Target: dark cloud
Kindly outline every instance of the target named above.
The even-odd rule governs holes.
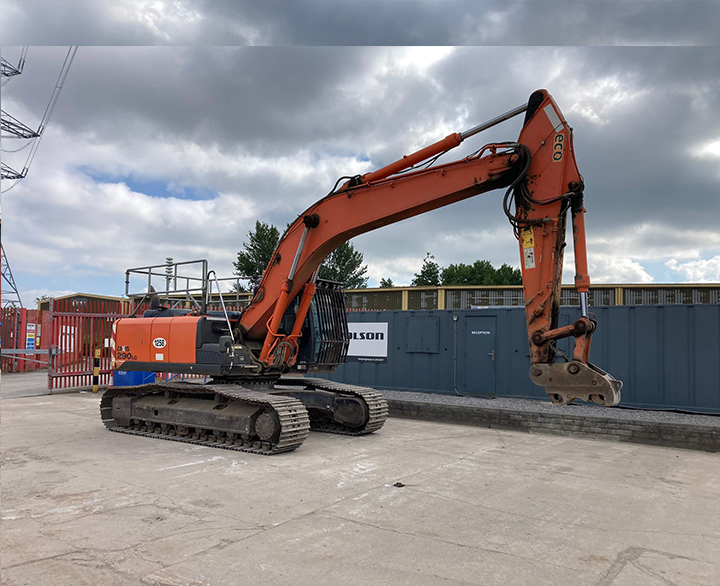
[[[720,6],[715,2],[672,0],[667,2],[607,0],[574,1],[566,0],[531,0],[523,2],[487,3],[462,2],[464,16],[459,39],[455,39],[455,44],[542,45],[551,46],[578,45],[717,45],[716,24],[720,15]],[[484,11],[476,4],[483,4]],[[496,31],[502,29],[501,35]]]
[[[591,267],[606,280],[650,279],[641,266],[647,260],[686,259],[720,253],[716,219],[720,214],[720,174],[717,156],[697,157],[699,148],[720,140],[720,112],[716,109],[720,75],[720,49],[704,47],[653,48],[643,47],[466,47],[454,51],[382,48],[279,48],[81,47],[30,176],[7,198],[5,243],[12,248],[33,225],[40,235],[28,264],[60,255],[67,259],[119,237],[114,201],[121,201],[125,249],[93,255],[105,272],[153,262],[147,251],[179,257],[209,257],[231,269],[229,261],[256,218],[282,226],[328,191],[339,175],[380,167],[451,132],[464,130],[524,102],[535,88],[549,88],[574,129],[578,162],[586,181]],[[442,264],[486,259],[517,264],[516,244],[500,209],[500,193],[490,193],[358,238],[357,243],[375,269],[393,277],[417,270],[426,251],[433,252]],[[62,62],[64,48],[30,48],[25,73],[2,88],[3,107],[29,122],[41,116]],[[90,171],[103,176],[108,184],[149,179],[222,195],[207,204],[151,200],[121,187],[102,185],[84,174]],[[444,159],[458,158],[489,142],[516,139],[522,122],[519,117],[470,140]],[[86,241],[80,230],[93,206],[106,225]],[[19,51],[11,48],[2,53],[10,58]]]
[[[4,16],[0,31],[7,44],[58,44],[107,45],[157,44],[268,45],[425,45],[716,45],[720,5],[712,0],[535,0],[513,1],[489,0],[268,0],[172,0],[115,0],[111,3],[93,0],[2,0]]]
[[[0,31],[4,45],[62,45],[67,44],[90,45],[148,45],[156,42],[156,34],[136,20],[117,20],[108,9],[108,3],[91,0],[0,0],[3,16],[0,22]]]
[[[586,1],[548,0],[508,1],[445,0],[405,1],[369,0],[330,3],[322,0],[252,3],[242,6],[232,0],[205,0],[206,14],[231,14],[257,24],[273,44],[306,45],[601,45],[628,44],[717,44],[717,32],[712,23],[717,23],[720,10],[715,2],[593,0]]]
[[[348,115],[343,109],[366,90],[358,86],[352,89],[353,79],[366,73],[376,49],[337,48],[331,51],[315,48],[292,50],[285,48],[197,48],[143,47],[111,48],[83,47],[72,71],[72,81],[64,89],[63,102],[73,105],[63,109],[63,122],[77,131],[90,130],[124,134],[138,132],[134,125],[127,126],[118,122],[146,124],[147,129],[187,138],[191,135],[201,142],[230,143],[285,140],[291,143],[314,135],[318,141],[337,134],[337,127]],[[8,86],[7,97],[16,97],[34,111],[42,112],[61,62],[57,50],[32,47],[28,59],[28,67],[38,68],[37,75]]]

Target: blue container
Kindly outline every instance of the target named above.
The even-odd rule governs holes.
[[[141,385],[155,382],[155,372],[129,371],[123,371],[113,370],[113,386],[120,387]]]
[[[526,398],[548,400],[543,388],[533,384],[528,375],[530,360],[525,313],[522,307],[488,307],[474,310],[388,311],[354,311],[347,314],[351,328],[359,328],[364,323],[387,322],[387,359],[383,362],[350,358],[328,378],[342,382],[379,388],[437,393]],[[598,328],[593,337],[590,361],[623,382],[621,405],[646,409],[674,409],[720,414],[720,304],[604,306],[590,308],[598,320]],[[579,307],[562,306],[558,326],[571,324],[580,317]],[[558,348],[567,355],[572,355],[572,338],[558,341]]]

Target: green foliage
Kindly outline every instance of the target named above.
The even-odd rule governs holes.
[[[390,288],[395,286],[391,278],[381,278],[379,286],[382,288]]]
[[[363,288],[367,287],[368,279],[365,275],[367,271],[367,265],[362,266],[363,258],[363,254],[355,250],[353,244],[346,242],[339,246],[331,253],[327,257],[320,268],[319,278],[343,283],[344,287],[349,289],[356,288]]]
[[[242,276],[252,276],[256,274],[262,274],[269,262],[273,252],[278,244],[280,236],[278,229],[274,226],[270,224],[257,221],[254,231],[251,230],[248,234],[249,243],[243,242],[244,249],[237,254],[237,261],[233,263],[236,269],[236,274]]]
[[[412,281],[412,286],[478,286],[482,285],[489,286],[522,285],[522,277],[520,269],[504,264],[496,269],[488,260],[478,260],[470,265],[462,263],[452,264],[444,268],[440,267],[432,254],[428,252],[424,260],[420,272],[416,273]],[[385,286],[381,280],[381,287]]]
[[[505,263],[496,271],[497,285],[522,285],[522,274],[520,268],[515,268]]]
[[[435,257],[429,252],[428,252],[423,262],[420,272],[415,274],[411,284],[413,286],[436,286],[440,285],[440,266],[434,259]]]
[[[263,273],[267,266],[273,253],[279,242],[280,236],[279,230],[271,224],[257,221],[254,229],[248,233],[248,242],[243,242],[243,249],[237,254],[237,261],[233,263],[236,269],[236,274],[242,276],[251,276]],[[362,288],[367,286],[368,279],[365,275],[367,271],[367,265],[363,266],[363,254],[355,250],[352,244],[346,242],[342,244],[331,253],[320,267],[319,278],[343,283],[345,288]],[[233,290],[245,291],[245,286],[234,284]]]
[[[504,264],[496,270],[488,260],[477,260],[471,266],[463,263],[455,264],[451,264],[447,267],[442,269],[441,274],[441,281],[443,286],[484,285],[522,285],[522,278],[520,269],[511,267],[510,265]]]

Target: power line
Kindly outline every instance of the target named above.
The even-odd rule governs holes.
[[[28,142],[23,146],[17,149],[13,150],[9,150],[0,148],[1,153],[2,152],[9,153],[15,153],[25,149],[26,148],[32,143]]]
[[[26,177],[32,162],[39,147],[43,134],[57,103],[59,96],[77,52],[78,46],[71,46],[68,50],[56,83],[37,131],[31,129],[7,113],[2,110],[1,127],[7,134],[1,138],[20,138],[31,139],[31,147],[22,171],[18,172],[5,165],[2,166],[2,179],[14,179],[18,181]],[[24,49],[19,65],[15,70],[21,71],[24,64],[27,51]],[[5,193],[16,186],[17,182],[11,186],[0,193]],[[26,147],[21,147],[18,151]]]
[[[39,136],[31,148],[23,170],[23,177],[27,174],[28,169],[34,158],[43,135],[44,130],[52,114],[58,99],[64,83],[76,54],[78,46],[72,46],[68,51],[49,102],[42,119],[38,130]]]

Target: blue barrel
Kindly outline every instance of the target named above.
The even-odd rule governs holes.
[[[113,370],[113,386],[117,387],[128,386],[133,386],[151,383],[155,382],[155,372],[131,371],[123,371]]]

